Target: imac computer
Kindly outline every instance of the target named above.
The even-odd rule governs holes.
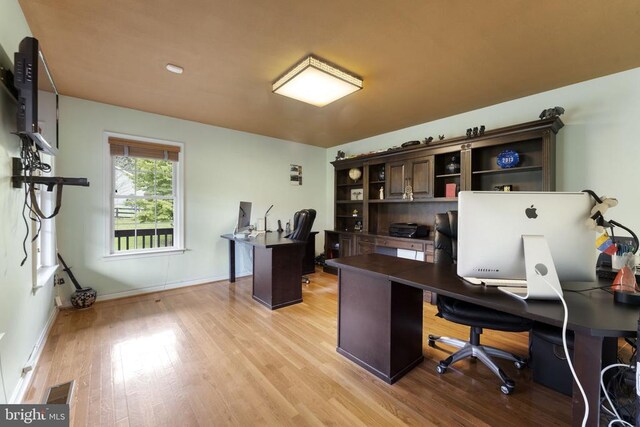
[[[502,279],[505,285],[498,288],[520,299],[559,299],[553,288],[562,296],[560,281],[594,281],[596,260],[595,241],[595,232],[587,227],[586,220],[590,215],[592,205],[589,194],[583,193],[543,192],[486,192],[464,191],[459,193],[458,232],[458,250],[457,269],[458,275],[472,282],[476,280],[488,282],[492,279]],[[510,280],[523,280],[522,287],[516,287],[509,284]]]
[[[241,201],[239,206],[237,226],[234,234],[249,234],[250,230],[250,224],[252,203],[250,202]]]

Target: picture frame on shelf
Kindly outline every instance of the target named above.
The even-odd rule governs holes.
[[[350,200],[363,200],[363,188],[355,188],[350,190]]]

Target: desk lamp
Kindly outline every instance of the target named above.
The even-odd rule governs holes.
[[[617,205],[616,199],[603,199],[598,196],[591,190],[582,190],[591,196],[597,203],[591,211],[592,215],[586,222],[592,225],[596,230],[601,231],[608,229],[611,231],[611,236],[614,237],[614,228],[618,227],[628,232],[632,236],[633,242],[633,246],[631,252],[634,256],[637,252],[639,247],[639,241],[637,235],[629,228],[614,220],[605,220],[604,214],[608,208]],[[634,291],[618,289],[614,290],[614,301],[625,304],[640,305],[640,293],[636,282]],[[615,281],[623,274],[622,270],[629,267],[624,266],[616,277]],[[628,273],[633,276],[633,271],[629,271]],[[604,250],[605,253],[610,253]]]

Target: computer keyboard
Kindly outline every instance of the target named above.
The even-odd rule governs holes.
[[[463,279],[468,282],[472,284],[482,285],[495,287],[499,286],[520,287],[526,287],[527,285],[526,280],[516,279],[482,279],[470,277],[464,277]]]

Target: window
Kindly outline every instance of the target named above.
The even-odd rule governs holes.
[[[109,134],[108,139],[111,166],[110,217],[109,254],[118,254],[183,249],[183,235],[181,215],[182,200],[181,181],[181,144],[137,139]]]

